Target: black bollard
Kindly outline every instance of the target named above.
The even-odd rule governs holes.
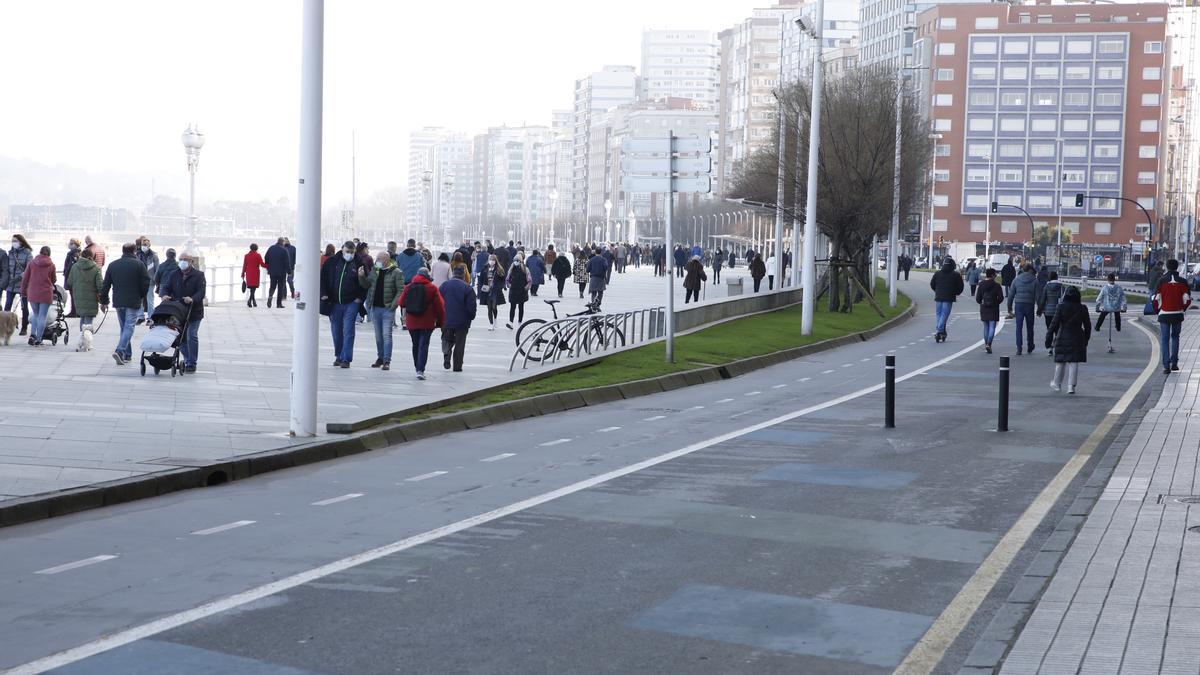
[[[885,358],[885,428],[895,428],[895,355],[887,355]]]
[[[1009,402],[1010,357],[1000,357],[999,380],[998,432],[1008,432]]]

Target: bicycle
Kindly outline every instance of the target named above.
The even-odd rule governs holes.
[[[568,324],[557,324],[543,331],[525,347],[523,338],[527,331],[536,332],[548,321],[544,319],[531,319],[524,322],[519,326],[515,337],[519,354],[535,362],[549,360],[560,352],[566,351],[568,356],[579,356],[575,351],[575,345],[578,340],[581,353],[591,353],[593,348],[600,352],[608,342],[622,348],[625,344],[625,334],[613,319],[596,317],[587,322],[584,335],[579,335],[581,322],[572,322]],[[583,311],[565,315],[569,318],[600,314],[599,303],[588,303]],[[553,321],[559,321],[556,306],[561,300],[543,300],[550,307],[553,315]]]

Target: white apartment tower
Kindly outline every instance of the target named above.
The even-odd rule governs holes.
[[[713,109],[717,104],[719,77],[718,45],[712,32],[705,30],[644,30],[642,40],[639,98],[647,102],[675,98],[691,99],[698,108]]]
[[[576,81],[575,86],[572,125],[571,189],[567,199],[560,198],[559,212],[582,218],[588,211],[588,176],[590,135],[593,115],[621,105],[632,103],[637,97],[637,75],[633,66],[605,66],[602,70]]]

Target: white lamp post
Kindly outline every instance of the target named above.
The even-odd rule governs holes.
[[[611,242],[611,212],[613,205],[611,199],[606,199],[603,205],[605,212],[605,220],[604,235],[605,243]]]
[[[549,237],[549,243],[553,245],[555,237],[555,226],[556,204],[559,197],[559,194],[557,190],[552,188],[548,195],[551,202],[551,211]]]
[[[433,171],[428,169],[423,171],[421,178],[424,188],[425,201],[423,211],[424,213],[423,222],[419,229],[417,239],[423,243],[426,230],[429,226],[431,218],[431,210]]]
[[[195,245],[197,234],[195,208],[195,176],[198,166],[200,152],[205,142],[205,136],[193,124],[189,125],[181,137],[187,157],[187,165],[190,176],[189,223],[189,234],[190,240],[188,249]]]
[[[628,213],[628,226],[629,230],[628,234],[628,238],[631,243],[636,246],[637,245],[636,224],[636,215],[632,208]]]
[[[449,205],[444,208],[440,208],[439,221],[444,217],[447,222],[440,222],[443,238],[445,243],[449,244],[451,223],[449,221],[450,207],[453,203],[454,199],[454,194],[455,178],[454,174],[448,174],[443,179],[442,186],[448,194],[443,200],[439,198],[439,207],[442,207],[443,203]]]

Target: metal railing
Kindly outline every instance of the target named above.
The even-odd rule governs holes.
[[[665,336],[665,308],[661,306],[614,313],[583,314],[549,321],[535,319],[524,322],[518,330],[516,338],[517,347],[510,362],[511,372],[520,358],[524,370],[531,362],[540,364],[555,363],[561,359],[586,357],[600,352],[617,350],[627,346],[648,342]]]
[[[239,299],[242,294],[241,287],[241,265],[206,265],[204,269],[207,284],[206,295],[210,304],[229,302]],[[263,274],[264,280],[267,275]]]

